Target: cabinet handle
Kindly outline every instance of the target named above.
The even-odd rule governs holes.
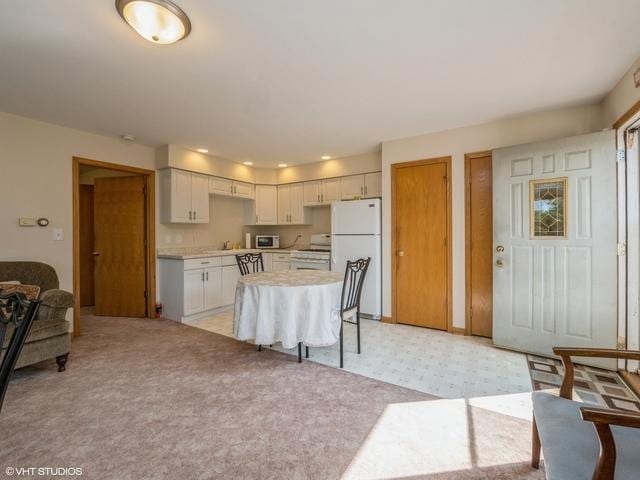
[[[206,281],[205,280],[205,274],[206,273],[202,272],[201,277],[202,282]]]
[[[317,201],[319,204],[320,200],[320,194],[318,194],[317,197]]]
[[[324,203],[324,193],[322,193],[321,196],[321,203]]]
[[[193,220],[196,220],[197,216],[197,213],[194,209],[193,214]]]
[[[366,185],[364,187],[364,193],[366,197],[368,194],[368,189]]]
[[[361,186],[360,191],[361,191],[361,195],[364,195],[364,188],[365,187]]]
[[[189,211],[189,220],[192,220],[192,211]]]
[[[206,272],[206,281],[209,281],[209,272]]]
[[[258,217],[256,214],[255,219],[255,223],[258,223]]]

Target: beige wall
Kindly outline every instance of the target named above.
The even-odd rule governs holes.
[[[606,97],[602,103],[603,109],[603,121],[606,126],[611,126],[628,110],[637,102],[640,101],[640,88],[636,88],[634,83],[633,74],[640,66],[640,57],[623,76],[623,77]]]
[[[366,173],[381,170],[381,156],[380,152],[373,152],[360,155],[338,158],[325,161],[294,166],[278,169],[277,174],[277,180],[278,184],[313,180],[334,177]]]
[[[157,153],[156,165],[158,169],[170,167],[182,169],[205,174],[219,176],[240,181],[255,182],[254,168],[237,163],[218,157],[212,155],[199,153],[180,146],[171,144],[158,148]]]
[[[311,208],[311,225],[271,226],[265,226],[249,227],[248,230],[253,236],[256,234],[274,234],[280,236],[280,244],[283,248],[292,245],[299,234],[303,237],[295,244],[296,248],[309,245],[311,235],[317,233],[331,233],[330,210],[329,206]]]
[[[465,226],[464,213],[464,154],[507,146],[551,139],[597,131],[603,128],[601,105],[590,105],[548,111],[462,128],[384,142],[382,144],[383,199],[382,203],[383,233],[383,315],[391,316],[391,236],[389,235],[391,224],[390,191],[391,186],[390,167],[393,163],[447,156],[452,156],[452,189],[453,309],[453,326],[464,327],[465,319],[465,245],[464,230]]]
[[[55,268],[60,279],[61,288],[72,291],[72,157],[76,156],[154,170],[156,152],[152,148],[121,140],[88,133],[0,112],[0,171],[3,180],[2,195],[3,206],[0,210],[0,259],[41,261],[50,264]],[[47,227],[18,227],[19,216],[49,218],[51,224]],[[63,241],[54,241],[52,237],[53,228],[63,228]]]

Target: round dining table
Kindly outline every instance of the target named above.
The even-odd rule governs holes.
[[[239,279],[236,290],[234,320],[234,335],[239,341],[252,340],[258,345],[271,345],[280,341],[285,349],[290,349],[303,344],[308,347],[322,347],[332,345],[338,341],[341,327],[340,308],[342,286],[344,273],[314,270],[290,270],[288,271],[262,272],[245,275]]]

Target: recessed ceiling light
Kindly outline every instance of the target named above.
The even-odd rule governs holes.
[[[288,166],[288,165],[284,163],[280,163],[279,162],[278,167],[283,168]]]
[[[245,165],[250,166],[254,165],[252,164],[254,163],[250,161],[246,161],[242,163]]]
[[[200,148],[199,149],[198,147],[197,152],[205,154],[208,153],[208,149]]]
[[[328,155],[324,155],[320,158],[323,160],[330,160],[332,157]]]
[[[122,18],[139,34],[150,42],[158,44],[170,44],[185,38],[191,32],[191,22],[183,10],[169,0],[116,0],[116,7]]]

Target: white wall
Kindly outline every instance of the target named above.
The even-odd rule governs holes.
[[[0,112],[0,174],[2,178],[0,220],[0,259],[5,260],[33,260],[48,263],[55,268],[59,277],[61,288],[72,291],[72,274],[72,157],[74,156],[149,169],[155,169],[155,152],[152,148],[121,140],[88,133]],[[47,227],[18,227],[19,216],[49,218],[51,224]],[[52,241],[52,228],[63,228],[64,241]]]
[[[371,152],[366,154],[337,158],[329,160],[299,165],[278,169],[277,174],[277,184],[315,180],[319,179],[359,174],[377,171],[381,171],[381,156],[380,152]]]
[[[640,57],[631,67],[613,89],[607,95],[602,103],[603,109],[603,120],[606,126],[611,126],[638,101],[640,101],[640,88],[636,88],[634,83],[633,74],[640,66]]]
[[[383,199],[382,203],[383,233],[383,315],[391,317],[391,213],[390,202],[391,180],[390,176],[391,164],[408,161],[448,156],[452,156],[452,186],[453,312],[453,326],[463,328],[465,323],[465,273],[464,154],[468,153],[592,132],[603,128],[601,105],[588,105],[540,112],[478,125],[384,142],[382,144]]]

